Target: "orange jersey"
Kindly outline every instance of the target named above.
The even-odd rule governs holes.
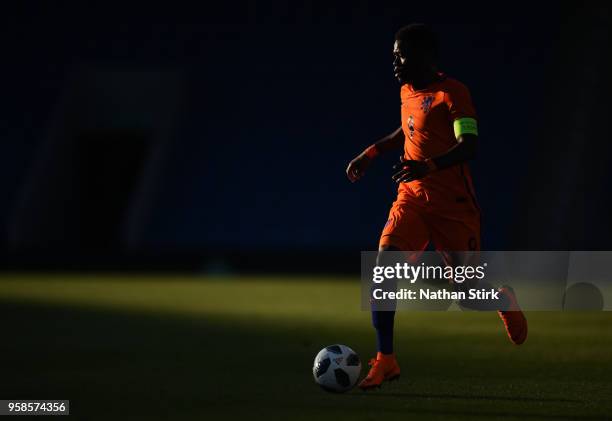
[[[401,110],[402,126],[405,137],[404,152],[405,159],[421,161],[441,155],[457,144],[453,128],[453,121],[464,117],[477,118],[467,87],[458,81],[440,74],[442,79],[421,90],[414,90],[408,83],[401,86]],[[466,163],[433,172],[422,179],[400,184],[398,191],[398,201],[409,200],[412,204],[421,205],[435,211],[458,209],[477,209],[472,181],[468,166]]]

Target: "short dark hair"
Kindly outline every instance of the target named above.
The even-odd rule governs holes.
[[[400,41],[415,47],[427,53],[430,53],[435,60],[437,58],[439,50],[439,42],[437,34],[427,25],[420,23],[412,23],[401,28],[396,32],[395,39],[396,41]]]

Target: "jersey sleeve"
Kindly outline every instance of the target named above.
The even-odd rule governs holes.
[[[448,84],[448,88],[445,92],[444,100],[449,110],[451,123],[454,129],[455,135],[457,138],[462,134],[469,133],[478,135],[477,124],[477,115],[473,105],[470,93],[466,86],[454,80],[453,82]]]
[[[477,117],[475,109],[473,105],[470,93],[466,86],[458,82],[454,81],[453,83],[449,83],[448,88],[445,93],[444,100],[448,107],[452,121],[463,118],[472,118],[476,119]]]

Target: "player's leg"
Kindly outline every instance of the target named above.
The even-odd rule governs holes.
[[[429,231],[419,209],[403,204],[396,204],[391,209],[388,220],[383,230],[379,243],[379,250],[377,261],[377,266],[393,266],[397,263],[403,263],[408,260],[415,262],[428,245],[430,238]],[[372,313],[372,321],[377,333],[377,351],[383,354],[393,354],[393,330],[395,311],[394,302],[386,307],[387,311],[378,311],[373,304]],[[395,290],[396,286],[393,280],[386,280],[383,284],[390,281],[384,288]]]
[[[389,355],[393,354],[393,334],[395,311],[396,304],[395,300],[388,300],[382,303],[372,302],[371,307],[372,324],[376,332],[377,346],[377,352],[384,355]],[[390,245],[385,245],[380,247],[376,262],[377,266],[394,266],[400,259],[396,258],[401,254],[400,248]],[[397,290],[397,284],[394,279],[388,279],[379,285],[385,292]]]
[[[432,239],[436,250],[441,256],[446,266],[477,266],[480,261],[480,219],[477,213],[466,212],[463,218],[453,215],[446,217],[433,214],[426,216],[431,226]],[[460,306],[475,310],[496,310],[500,307],[498,302],[479,301],[466,299],[459,302]],[[471,279],[461,283],[453,281],[452,285],[455,291],[466,292],[472,288],[487,288],[491,286],[487,283],[476,279]]]
[[[413,260],[425,249],[429,241],[429,234],[422,218],[418,211],[405,206],[401,206],[394,204],[380,239],[377,266],[393,266],[399,262],[404,263],[407,259]],[[385,380],[389,381],[399,378],[400,370],[394,354],[393,343],[395,311],[395,302],[388,302],[384,303],[383,309],[377,309],[377,304],[372,302],[372,324],[376,331],[377,345],[377,356],[370,361],[371,368],[367,376],[359,385],[364,390],[375,387],[379,387]],[[396,284],[391,280],[385,280],[383,287],[386,291],[396,290]]]
[[[428,220],[431,224],[431,235],[436,248],[441,254],[447,265],[464,266],[473,266],[479,264],[480,238],[480,218],[478,214],[471,216],[469,214],[462,218],[448,218],[436,216],[429,216]],[[504,325],[509,338],[513,344],[520,345],[526,340],[528,328],[527,321],[519,306],[514,291],[509,287],[505,286],[500,289],[499,300],[474,300],[466,299],[461,301],[459,305],[473,310],[486,311],[496,310]],[[496,287],[484,280],[473,280],[452,284],[459,290],[467,292],[470,288],[490,290]]]

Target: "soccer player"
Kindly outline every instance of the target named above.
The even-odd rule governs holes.
[[[475,155],[478,141],[477,116],[468,90],[465,85],[439,71],[436,66],[438,47],[437,36],[424,24],[411,24],[400,29],[396,34],[393,49],[393,61],[394,75],[401,85],[401,127],[369,147],[350,162],[346,170],[348,178],[353,182],[362,178],[371,163],[380,154],[403,148],[403,156],[394,168],[397,172],[391,177],[399,184],[397,199],[393,204],[380,238],[378,264],[385,264],[386,251],[424,251],[431,240],[448,265],[459,263],[452,261],[454,251],[480,251],[480,210],[476,201],[471,175],[467,163]],[[371,369],[359,385],[364,390],[380,386],[383,382],[399,378],[400,370],[393,348],[394,311],[378,311],[372,307],[372,321],[377,337],[377,357],[370,361]],[[500,292],[501,301],[496,308],[511,341],[518,345],[525,341],[527,334],[527,322],[510,287],[501,287]]]

